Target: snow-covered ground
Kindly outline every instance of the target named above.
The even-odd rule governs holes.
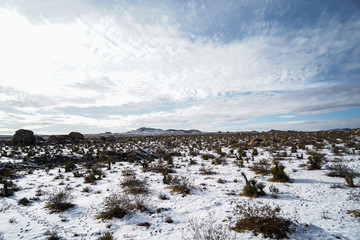
[[[161,173],[144,172],[140,164],[125,162],[117,162],[111,166],[111,170],[107,170],[107,164],[103,164],[102,169],[104,176],[94,184],[84,183],[84,177],[74,177],[73,172],[65,172],[63,167],[56,167],[49,170],[37,169],[32,172],[26,171],[19,172],[19,177],[13,180],[20,188],[13,196],[0,198],[0,231],[5,239],[45,239],[44,233],[48,230],[55,230],[62,239],[96,239],[106,232],[113,232],[115,239],[183,239],[192,236],[189,230],[189,220],[196,218],[206,223],[211,212],[216,222],[226,227],[232,227],[238,219],[233,210],[236,205],[249,201],[258,201],[271,205],[280,205],[283,215],[297,222],[296,231],[288,237],[292,239],[360,239],[360,220],[351,215],[347,214],[348,210],[360,210],[359,201],[349,199],[351,191],[359,194],[359,188],[350,188],[345,186],[344,178],[326,176],[326,165],[331,165],[334,160],[348,166],[356,172],[360,171],[359,150],[354,150],[353,154],[345,153],[335,156],[330,150],[332,146],[326,145],[317,151],[324,153],[327,160],[323,165],[321,170],[308,170],[306,164],[308,155],[308,151],[300,149],[295,153],[291,153],[291,147],[283,147],[288,156],[282,157],[280,161],[285,167],[285,171],[292,180],[288,183],[276,183],[267,181],[272,175],[259,175],[248,169],[256,162],[266,158],[271,163],[274,155],[269,147],[255,147],[260,153],[251,160],[252,147],[246,150],[249,161],[244,160],[244,167],[239,167],[238,160],[230,153],[231,147],[225,143],[221,150],[227,154],[223,159],[227,162],[217,165],[212,163],[214,159],[203,160],[200,154],[209,153],[218,158],[218,152],[202,147],[197,156],[190,156],[187,145],[180,146],[177,140],[175,149],[183,155],[173,157],[173,164],[176,171],[172,176],[185,176],[193,186],[190,194],[185,196],[178,193],[171,193],[169,186],[163,183],[163,177]],[[149,194],[143,196],[148,207],[147,211],[135,211],[121,219],[102,220],[95,218],[103,209],[103,199],[113,193],[121,193],[125,190],[119,184],[126,178],[121,172],[126,169],[133,169],[139,179],[144,179],[148,184]],[[45,206],[50,193],[56,189],[65,189],[71,193],[72,203],[76,206],[61,213],[51,213]],[[266,196],[255,199],[239,195],[246,183],[240,172],[245,172],[248,178],[254,177],[265,184]],[[238,233],[232,232],[237,239],[262,239],[262,235],[256,236],[251,232]],[[25,197],[31,199],[38,196],[38,200],[32,200],[28,206],[18,205],[19,200]],[[206,175],[200,174],[199,168],[210,167],[216,174]],[[274,186],[280,190],[276,198],[270,197],[269,186]],[[83,173],[87,170],[79,163],[77,171]],[[150,223],[149,228],[137,225],[145,222]],[[169,198],[163,201],[157,196],[165,195]],[[157,142],[148,142],[151,146],[156,146]],[[118,148],[130,147],[123,143]],[[303,159],[295,158],[302,153]],[[170,216],[172,223],[165,222]],[[90,188],[88,192],[83,191],[85,187]],[[136,145],[142,147],[139,139]],[[190,165],[190,159],[197,163]],[[356,177],[354,183],[358,182],[360,178]],[[343,187],[333,188],[337,184]],[[309,144],[308,149],[314,147]],[[3,157],[3,161],[10,159]],[[354,141],[359,141],[355,136]]]

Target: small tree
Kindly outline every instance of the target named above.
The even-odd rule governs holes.
[[[256,148],[254,148],[252,152],[252,156],[257,156],[258,154],[258,152]]]
[[[241,173],[244,178],[246,182],[246,184],[243,188],[243,192],[241,195],[249,197],[253,197],[256,198],[260,196],[266,196],[266,194],[263,189],[264,189],[265,185],[262,183],[256,183],[258,182],[254,179],[248,180],[245,174],[246,173]]]
[[[275,167],[271,168],[270,171],[270,172],[273,176],[274,177],[270,179],[270,181],[277,182],[287,182],[289,181],[289,177],[284,171],[285,167],[277,162],[279,161],[274,161]]]
[[[313,152],[311,156],[308,157],[308,162],[306,163],[311,164],[308,167],[309,170],[317,170],[321,169],[321,165],[323,160],[324,160],[324,155],[316,152]]]

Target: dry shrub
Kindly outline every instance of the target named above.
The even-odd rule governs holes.
[[[168,188],[172,190],[171,193],[179,193],[185,195],[190,194],[190,193],[193,188],[193,186],[189,178],[185,177],[186,176],[179,177],[175,176],[177,177],[172,178],[170,184],[172,186],[168,187]]]
[[[67,210],[70,208],[74,207],[75,205],[70,202],[70,201],[72,198],[70,194],[67,190],[63,189],[61,190],[55,190],[49,194],[49,199],[48,197],[47,203],[45,207],[51,210],[51,213],[58,212],[62,212]]]
[[[249,168],[257,174],[266,175],[270,174],[269,173],[270,167],[270,163],[265,159],[261,159],[258,163],[254,163],[253,166],[252,166]]]
[[[124,189],[125,187],[125,192],[132,194],[148,194],[149,190],[148,189],[147,184],[145,180],[141,180],[137,178],[135,177],[137,176],[128,176],[130,177],[126,177],[121,183],[121,185]]]
[[[46,240],[57,240],[61,239],[60,235],[59,237],[57,231],[55,230],[49,231],[51,230],[47,230],[44,234],[46,237],[47,235]]]
[[[235,216],[240,217],[232,229],[237,232],[253,231],[255,235],[263,234],[265,238],[274,238],[279,239],[288,238],[288,234],[292,233],[291,227],[292,221],[281,216],[280,214],[281,210],[279,206],[272,207],[268,205],[264,205],[259,202],[251,202],[253,201],[239,204],[235,207],[234,212]]]
[[[183,239],[190,240],[236,240],[235,235],[231,233],[230,228],[219,222],[215,218],[213,213],[209,213],[207,217],[201,219],[197,218],[190,219],[186,235],[183,235]]]
[[[209,166],[203,166],[199,168],[199,174],[204,175],[212,175],[217,173],[215,172],[213,167]]]
[[[102,204],[102,211],[98,214],[96,218],[99,219],[108,220],[114,218],[122,218],[128,214],[134,211],[138,210],[143,211],[147,210],[147,206],[144,198],[137,196],[132,196],[115,193],[112,193],[112,194],[105,198]]]
[[[348,214],[353,216],[359,219],[360,219],[360,210],[348,210],[347,213]]]
[[[352,173],[354,173],[354,171],[345,165],[343,164],[334,164],[330,166],[327,168],[331,171],[325,175],[333,177],[341,177],[345,178],[348,175]]]

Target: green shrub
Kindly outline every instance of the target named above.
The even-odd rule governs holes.
[[[4,187],[0,188],[0,196],[3,197],[8,197],[13,195],[14,193],[15,192],[19,190],[19,186],[18,188],[17,184],[10,180],[6,180],[6,178],[2,178],[4,179],[0,179],[0,184],[1,182],[3,186]]]
[[[216,157],[212,154],[207,154],[209,153],[205,154],[202,154],[201,158],[204,160],[214,159]]]
[[[244,172],[241,173],[244,178],[246,182],[246,184],[243,188],[243,192],[241,195],[243,196],[252,197],[256,198],[260,196],[266,196],[266,194],[263,189],[264,189],[265,185],[262,183],[256,183],[258,182],[254,179],[252,179],[248,180]]]
[[[270,172],[273,176],[270,180],[269,178],[270,181],[277,182],[287,182],[289,181],[289,177],[284,171],[285,167],[277,162],[279,161],[274,161],[275,167],[272,168],[271,167]]]
[[[308,161],[307,163],[309,164],[308,169],[311,170],[317,170],[321,169],[321,165],[324,159],[324,155],[316,152],[310,152],[311,156],[308,157]]]
[[[68,162],[65,166],[65,172],[69,172],[75,169],[76,169],[76,165],[72,162]]]
[[[257,156],[258,154],[258,152],[256,148],[254,148],[252,152],[252,156]]]
[[[173,157],[169,154],[168,153],[163,156],[164,161],[166,161],[169,165],[173,164]]]

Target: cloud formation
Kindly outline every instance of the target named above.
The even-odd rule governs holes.
[[[203,130],[215,130],[231,124],[231,130],[246,126],[251,128],[251,119],[274,114],[281,114],[286,116],[320,114],[359,107],[360,48],[358,44],[360,40],[360,15],[350,14],[344,15],[345,8],[335,13],[326,8],[317,12],[318,16],[310,18],[309,23],[299,15],[304,24],[298,24],[296,19],[288,24],[282,22],[298,4],[260,4],[247,1],[235,1],[230,3],[193,1],[182,3],[173,0],[166,5],[161,1],[156,1],[151,6],[144,3],[119,2],[115,1],[101,5],[97,2],[77,1],[72,5],[67,1],[53,5],[39,0],[40,8],[35,8],[23,1],[8,2],[0,6],[0,28],[3,36],[0,40],[0,64],[3,69],[0,73],[0,118],[5,130],[29,126],[43,132],[60,132],[67,128],[82,128],[85,132],[114,131],[123,131],[143,126],[167,128],[199,128]],[[310,130],[324,128],[319,121],[313,125],[298,122],[300,128],[308,126]],[[77,109],[82,113],[88,108],[88,114],[67,113],[64,109]],[[244,8],[239,16],[234,11]],[[229,28],[229,23],[234,23],[234,29]]]

